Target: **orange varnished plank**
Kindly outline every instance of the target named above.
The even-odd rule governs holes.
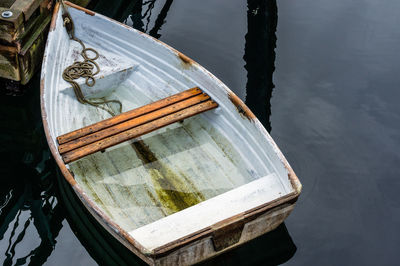
[[[105,138],[111,136],[157,119],[184,109],[194,105],[205,101],[211,98],[206,94],[199,94],[195,96],[173,104],[157,110],[132,119],[126,121],[93,133],[68,142],[63,144],[58,147],[59,152],[62,154]]]
[[[74,150],[68,152],[62,155],[63,159],[65,163],[69,163],[94,153],[105,149],[123,142],[143,135],[163,127],[208,110],[218,107],[218,104],[211,100],[195,105],[174,113],[160,118],[117,134],[92,143]]]
[[[171,96],[152,103],[132,110],[102,121],[82,128],[57,137],[57,141],[60,145],[73,140],[92,133],[115,125],[151,112],[183,100],[194,96],[202,93],[202,91],[197,87],[190,89],[185,91]]]

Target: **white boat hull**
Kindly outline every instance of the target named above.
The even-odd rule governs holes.
[[[214,99],[220,106],[216,109],[167,127],[132,141],[124,143],[69,164],[65,165],[57,149],[56,137],[60,135],[107,118],[110,114],[100,109],[79,103],[76,99],[71,87],[61,77],[63,69],[79,58],[79,44],[69,39],[64,27],[60,8],[56,6],[47,44],[42,68],[41,97],[43,121],[48,142],[53,155],[65,178],[69,182],[84,205],[105,228],[138,256],[149,264],[172,265],[196,263],[237,246],[275,228],[289,215],[301,190],[301,184],[279,149],[259,121],[234,93],[205,69],[187,57],[161,42],[133,29],[93,12],[72,6],[68,8],[76,28],[76,35],[89,47],[95,48],[102,56],[98,61],[102,70],[97,78],[97,91],[83,87],[88,97],[104,97],[121,101],[124,112],[193,87],[198,86]]]

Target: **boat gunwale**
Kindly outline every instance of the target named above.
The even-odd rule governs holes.
[[[47,59],[45,54],[43,61],[42,72],[40,86],[41,110],[44,130],[49,147],[52,154],[65,179],[72,187],[82,203],[96,219],[108,232],[121,241],[124,245],[147,263],[154,263],[153,259],[172,252],[183,246],[191,243],[204,237],[211,236],[221,225],[226,226],[230,226],[238,222],[241,222],[243,218],[248,222],[254,220],[261,215],[267,212],[281,207],[286,204],[293,205],[297,200],[301,191],[301,184],[298,178],[282,153],[272,138],[249,108],[243,102],[238,96],[225,86],[221,86],[221,90],[225,90],[226,96],[230,98],[232,103],[238,110],[238,112],[244,111],[247,119],[251,120],[263,134],[271,145],[287,172],[293,191],[287,194],[249,210],[223,220],[213,225],[204,228],[184,237],[174,240],[167,244],[151,250],[145,248],[100,209],[97,206],[86,194],[75,181],[74,177],[62,160],[50,132],[48,123],[44,97],[45,93],[45,76],[44,71]],[[166,44],[146,34],[126,25],[97,13],[81,7],[67,1],[64,1],[66,5],[84,12],[89,15],[93,16],[95,15],[111,22],[121,25],[125,28],[136,33],[141,34],[154,41],[158,42],[178,56],[181,60],[188,64],[195,64],[202,71],[209,75],[217,84],[224,84],[206,69],[185,55]],[[50,28],[50,32],[56,29],[56,17],[59,11],[60,3],[58,2],[54,6],[53,16]],[[46,51],[50,39],[46,41]]]

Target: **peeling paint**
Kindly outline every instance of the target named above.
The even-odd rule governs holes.
[[[229,91],[228,97],[229,99],[233,104],[236,108],[238,112],[242,117],[246,118],[250,121],[252,121],[257,118],[255,116],[247,106],[234,94],[230,92]]]
[[[92,11],[87,9],[75,4],[68,1],[63,2],[67,5],[69,5],[69,6],[82,11],[89,15],[94,16],[96,13]]]
[[[60,3],[57,1],[54,7],[53,12],[52,19],[50,25],[49,32],[55,31],[54,30],[56,27],[56,22],[58,11],[59,11]]]
[[[177,55],[178,57],[181,61],[181,65],[184,69],[188,69],[193,66],[194,61],[185,55],[179,52],[177,52]]]

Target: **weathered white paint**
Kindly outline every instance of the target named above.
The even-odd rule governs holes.
[[[134,62],[132,62],[128,59],[103,50],[99,56],[95,61],[100,67],[101,71],[96,77],[95,86],[90,86],[86,85],[86,78],[78,78],[76,81],[80,86],[84,96],[88,98],[99,98],[108,96],[122,83],[128,78],[137,67]],[[69,44],[68,53],[66,57],[68,61],[63,65],[69,64],[75,61],[83,61],[81,55],[82,47],[78,42],[70,41]],[[75,96],[70,84],[62,79],[61,79],[58,84],[60,93],[66,94],[75,99]],[[87,55],[90,58],[94,58],[95,54],[91,51],[87,51]],[[93,71],[97,71],[95,67]]]
[[[255,220],[247,223],[243,229],[241,237],[239,242],[222,251],[216,252],[213,247],[213,242],[212,237],[206,237],[201,239],[182,248],[156,260],[152,263],[155,265],[192,265],[236,247],[261,235],[274,229],[283,222],[293,209],[295,205],[287,205],[282,208],[266,213]]]
[[[204,90],[219,104],[219,108],[156,131],[132,142],[123,143],[109,149],[105,152],[93,154],[67,166],[73,173],[79,189],[88,199],[82,203],[88,206],[93,204],[100,211],[99,216],[118,225],[124,233],[129,232],[144,254],[151,256],[154,250],[171,242],[204,229],[220,221],[259,206],[267,206],[273,202],[285,203],[286,196],[296,197],[300,192],[301,186],[286,160],[272,139],[257,119],[248,115],[244,118],[230,98],[233,94],[225,85],[198,64],[187,59],[176,51],[162,43],[129,27],[117,23],[97,14],[91,15],[73,8],[68,8],[76,27],[76,35],[89,47],[94,48],[102,55],[98,62],[102,70],[98,75],[95,88],[84,88],[86,95],[100,96],[121,101],[124,112],[196,86]],[[62,22],[61,12],[57,13],[55,28],[50,31],[42,69],[42,106],[46,132],[51,147],[56,147],[56,137],[63,134],[109,117],[108,113],[92,106],[80,104],[73,95],[72,90],[62,78],[62,71],[79,57],[79,44],[69,39]],[[273,226],[262,227],[259,221],[271,221],[275,227],[288,215],[294,205],[290,205],[278,219],[275,212],[252,221],[258,227],[243,231],[241,243],[272,229]],[[179,211],[182,207],[164,200],[164,196],[176,195],[183,198],[188,197],[195,205]],[[212,247],[207,247],[210,251],[187,259],[192,262],[198,261],[205,254],[213,256]],[[51,150],[62,168],[61,158],[56,150]],[[137,152],[144,148],[151,152],[144,156]],[[180,252],[189,249],[190,245],[181,247]],[[180,259],[176,252],[173,259]]]
[[[130,232],[131,236],[142,244],[146,249],[151,250],[167,244],[172,241],[182,238],[195,232],[200,228],[210,226],[220,221],[241,213],[275,199],[281,196],[282,194],[278,180],[274,173],[263,177],[205,201],[159,220]]]

